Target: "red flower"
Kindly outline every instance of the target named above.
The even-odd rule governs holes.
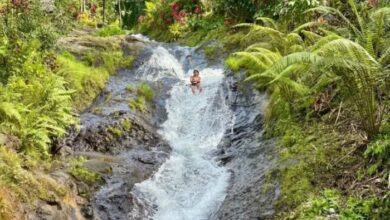
[[[194,13],[197,14],[201,14],[202,13],[202,9],[200,5],[199,5],[195,7]]]
[[[180,9],[180,5],[176,2],[175,1],[172,5],[172,12],[176,14],[178,13]]]
[[[178,15],[175,16],[176,21],[181,22],[183,22],[185,17],[186,17],[186,15],[185,11],[180,11]]]
[[[92,4],[91,8],[90,9],[91,14],[96,14],[97,6],[96,4]]]
[[[186,15],[185,11],[181,11],[179,14],[179,17],[183,18],[187,16]]]

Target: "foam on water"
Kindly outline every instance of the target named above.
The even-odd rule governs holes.
[[[170,144],[172,148],[172,154],[153,177],[135,186],[132,193],[138,203],[144,207],[142,211],[137,208],[130,214],[130,218],[136,218],[160,220],[204,220],[209,218],[222,202],[225,197],[225,192],[228,186],[229,174],[225,168],[218,165],[209,153],[217,148],[231,120],[231,113],[222,92],[222,83],[224,79],[223,68],[199,68],[201,74],[204,91],[200,94],[193,95],[188,84],[188,79],[191,72],[184,74],[183,67],[181,63],[163,47],[154,48],[153,54],[142,70],[153,74],[146,79],[157,80],[165,76],[175,77],[179,80],[170,91],[170,98],[167,102],[168,119],[162,126],[160,133]]]

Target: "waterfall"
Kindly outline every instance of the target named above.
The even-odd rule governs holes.
[[[142,67],[136,73],[147,80],[161,80],[165,77],[175,78],[176,82],[170,91],[170,97],[167,101],[166,106],[168,117],[161,127],[160,134],[168,141],[172,148],[172,153],[170,157],[150,179],[135,185],[132,194],[137,207],[129,214],[129,219],[178,220],[203,220],[208,219],[224,200],[229,181],[230,175],[226,168],[219,166],[212,156],[212,152],[216,149],[229,125],[232,119],[232,114],[227,103],[223,91],[224,71],[222,66],[207,66],[205,58],[190,48],[175,47],[174,49],[159,46],[153,49],[150,59],[146,61]],[[188,82],[194,66],[201,72],[203,92],[199,94],[192,94]],[[185,62],[186,55],[192,55],[193,62]]]

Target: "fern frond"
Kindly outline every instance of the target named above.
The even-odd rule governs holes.
[[[258,17],[257,16],[256,21],[261,21],[264,25],[265,26],[270,27],[274,29],[277,29],[278,27],[276,23],[273,19],[266,17]]]
[[[263,60],[258,57],[254,54],[249,52],[238,52],[233,55],[243,58],[247,62],[254,63],[252,64],[256,65],[251,68],[258,68],[262,70],[269,68],[267,67],[269,66],[265,64]]]
[[[364,23],[363,19],[360,14],[357,8],[356,1],[354,0],[348,0],[348,4],[349,4],[352,10],[352,12],[353,12],[360,27],[361,33],[364,34],[365,32],[366,27],[365,26],[365,21]]]
[[[323,37],[311,31],[308,31],[304,30],[302,31],[301,32],[307,40],[311,41],[312,42],[316,42]]]
[[[337,35],[333,34],[331,35],[330,35],[323,37],[316,42],[310,49],[312,50],[310,51],[314,51],[322,47],[328,43],[337,39],[341,39],[343,38]]]
[[[380,8],[371,13],[370,14],[370,19],[371,17],[374,21],[377,17],[387,18],[390,18],[390,7],[383,7],[381,8]]]
[[[293,53],[288,55],[284,57],[274,64],[271,68],[266,71],[269,72],[277,74],[283,71],[288,67],[295,64],[305,65],[322,63],[323,59],[322,57],[310,52],[296,52],[298,53]]]
[[[304,24],[303,24],[296,28],[291,32],[296,33],[302,32],[300,31],[307,28],[316,27],[324,26],[324,23],[319,22],[315,21],[310,21],[312,22],[308,22]]]
[[[377,65],[379,64],[374,57],[372,57],[368,51],[360,45],[359,44],[347,39],[337,39],[332,41],[331,41],[326,44],[319,49],[319,54],[324,54],[325,58],[327,56],[334,56],[338,54],[340,55],[340,54],[344,56],[347,54],[351,55],[351,56],[360,61],[368,60],[369,61]]]
[[[285,38],[287,39],[289,44],[299,44],[303,43],[303,40],[299,34],[295,33],[289,33]]]
[[[10,120],[19,123],[21,122],[21,116],[18,109],[14,104],[7,102],[0,102],[0,119],[1,121]]]

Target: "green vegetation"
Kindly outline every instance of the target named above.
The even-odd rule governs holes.
[[[132,67],[133,57],[126,57],[121,50],[120,35],[127,33],[121,27],[133,28],[132,32],[140,32],[157,39],[169,42],[174,41],[191,46],[212,40],[221,46],[221,53],[227,54],[226,65],[234,71],[246,70],[247,76],[244,83],[252,83],[258,90],[268,93],[269,101],[265,114],[265,137],[277,137],[280,167],[268,174],[279,178],[282,194],[276,205],[278,209],[275,219],[325,219],[333,216],[342,219],[385,219],[390,213],[389,175],[390,165],[390,93],[390,4],[388,0],[340,0],[332,1],[282,0],[270,1],[198,0],[192,1],[178,0],[119,1],[115,2],[91,1],[57,0],[54,9],[50,9],[39,1],[0,1],[0,119],[0,219],[24,219],[23,213],[14,213],[15,208],[23,210],[24,205],[31,205],[36,199],[49,200],[52,195],[62,198],[68,194],[68,189],[44,174],[55,168],[56,163],[50,149],[53,139],[63,137],[68,127],[79,123],[75,113],[84,110],[101,91],[110,75],[118,69]],[[146,82],[137,86],[129,85],[126,90],[136,97],[129,101],[129,107],[135,111],[146,112],[148,103],[155,98],[154,91]],[[73,177],[90,185],[101,179],[99,175],[84,168],[85,158],[70,160],[69,172]],[[132,128],[131,120],[124,119],[119,128],[107,127],[110,138],[119,137]],[[202,46],[207,58],[214,59],[219,53],[219,46]],[[63,36],[76,27],[82,27],[81,34],[57,41]],[[108,94],[106,102],[113,97]]]
[[[207,46],[203,48],[204,50],[204,52],[207,58],[211,60],[216,59],[216,54],[217,56],[218,50],[219,48],[215,46]]]
[[[304,219],[313,219],[319,216],[334,216],[340,219],[385,219],[386,217],[385,209],[377,208],[379,207],[385,207],[386,204],[382,204],[377,198],[369,198],[363,199],[356,197],[349,197],[346,201],[342,201],[341,196],[338,192],[328,189],[323,190],[318,197],[312,197],[298,209],[300,211],[295,213],[291,213],[287,218]]]
[[[91,52],[88,52],[84,54],[77,54],[80,58],[78,59],[69,52],[65,52],[57,57],[58,67],[57,73],[65,78],[69,83],[69,88],[75,91],[72,95],[73,106],[76,110],[80,111],[87,107],[91,102],[101,91],[110,75],[115,73],[117,69],[124,68],[131,68],[133,61],[133,57],[125,57],[123,52],[113,46],[106,46],[101,49],[96,49]]]
[[[59,185],[57,182],[48,176],[38,172],[32,172],[35,166],[35,161],[27,157],[23,157],[14,150],[2,145],[0,148],[0,190],[1,194],[0,203],[0,219],[24,219],[24,213],[20,212],[15,212],[15,208],[21,208],[22,204],[32,205],[36,199],[41,199],[45,201],[50,201],[55,194],[59,198],[64,198],[69,192],[66,186]],[[41,163],[40,166],[50,166],[51,162],[47,162]],[[25,169],[25,167],[29,167],[29,169]]]
[[[90,35],[77,37],[71,36],[70,48],[57,44],[58,39],[76,27],[80,27],[83,19],[92,20],[90,16],[83,18],[83,13],[77,12],[80,8],[79,1],[67,0],[53,1],[55,7],[51,7],[51,1],[4,1],[0,1],[0,79],[0,219],[25,219],[24,214],[28,208],[33,209],[37,200],[52,201],[53,196],[57,199],[69,199],[70,190],[45,173],[52,172],[60,162],[55,160],[51,152],[52,140],[64,136],[68,127],[78,123],[76,112],[82,111],[96,96],[100,92],[109,76],[119,68],[130,68],[134,58],[124,56],[118,43],[113,42],[109,37],[98,37],[93,35],[100,35],[105,36],[118,34],[118,30],[112,25],[103,28],[97,34],[92,30]],[[78,170],[76,164],[72,169],[72,175],[83,178],[88,182],[95,177]],[[77,46],[73,47],[77,40],[82,43],[82,51]]]
[[[131,84],[129,84],[126,88],[126,90],[130,93],[134,92],[135,90],[134,86]]]
[[[129,101],[129,107],[133,110],[137,110],[141,112],[145,113],[147,109],[146,108],[146,103],[145,98],[144,96],[140,96],[136,98]]]
[[[132,124],[131,120],[126,118],[127,119],[124,119],[121,123],[121,128],[122,128],[126,131],[130,131],[133,125]]]
[[[105,26],[97,31],[97,35],[101,37],[105,37],[119,35],[125,34],[125,31],[120,27],[118,23],[112,23],[112,24]]]
[[[145,82],[141,82],[136,89],[137,93],[137,97],[129,101],[129,107],[133,110],[137,110],[142,112],[146,112],[147,110],[146,104],[147,100],[148,102],[152,101],[154,97],[154,93],[152,88]],[[134,92],[135,89],[132,84],[127,87],[127,90],[130,92]]]
[[[107,131],[113,135],[117,138],[121,137],[122,135],[123,137],[123,133],[122,130],[121,130],[118,128],[111,126],[107,128]]]
[[[137,89],[137,92],[139,96],[143,96],[144,97],[146,101],[152,101],[154,97],[154,93],[152,89],[147,83],[144,82],[140,84]]]
[[[234,53],[226,60],[226,64],[233,70],[237,71],[243,68],[248,72],[246,81],[253,82],[258,89],[268,93],[270,101],[265,115],[266,135],[279,137],[280,162],[285,165],[275,172],[281,181],[282,195],[278,202],[278,208],[286,210],[275,217],[278,219],[312,219],[335,215],[342,219],[380,219],[389,214],[389,195],[386,189],[389,174],[390,158],[388,143],[388,120],[384,117],[389,114],[389,79],[390,75],[388,54],[390,39],[390,35],[383,30],[389,29],[390,7],[375,7],[368,9],[365,3],[358,4],[354,1],[348,1],[343,10],[349,11],[348,16],[344,16],[345,11],[326,6],[313,7],[304,13],[316,15],[316,19],[303,24],[295,23],[292,32],[282,19],[276,20],[264,17],[256,17],[256,23],[244,23],[233,26],[247,31],[245,38],[256,41],[243,51]],[[334,14],[338,22],[326,21],[328,14]],[[369,186],[367,190],[362,185]]]
[[[81,110],[85,108],[95,97],[103,88],[105,83],[109,76],[109,74],[107,70],[103,68],[96,68],[90,67],[75,59],[76,58],[69,54],[59,55],[58,59],[60,66],[59,75],[69,79],[70,84],[70,88],[76,91],[72,94],[73,104],[76,109]]]
[[[88,184],[88,185],[92,185],[101,180],[101,176],[97,173],[93,172],[89,170],[84,167],[84,163],[87,161],[86,158],[82,157],[76,157],[78,158],[74,158],[70,161],[69,162],[69,172],[72,176],[78,180]]]

